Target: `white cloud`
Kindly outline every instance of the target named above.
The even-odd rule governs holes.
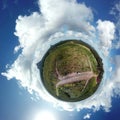
[[[115,68],[117,69],[114,70],[115,72],[113,76],[113,79],[114,83],[113,81],[114,87],[114,92],[118,95],[120,95],[120,61],[119,63],[120,59],[120,55],[116,55],[118,56],[115,56],[114,60],[116,67]]]
[[[49,26],[54,29],[57,27],[59,27],[59,28],[64,25],[68,26],[68,29],[73,30],[73,29],[76,30],[80,31],[82,28],[82,31],[89,33],[93,31],[94,29],[94,28],[89,22],[93,20],[93,15],[91,9],[85,6],[87,5],[83,4],[78,4],[75,2],[74,1],[76,0],[61,0],[58,5],[58,1],[56,0],[49,0],[45,1],[41,0],[40,2],[42,15],[43,15],[46,21],[46,25]]]
[[[116,35],[117,33],[116,37],[117,41],[116,42],[116,46],[114,47],[119,48],[120,48],[120,1],[117,3],[116,3],[110,12],[110,14],[112,14],[115,18],[116,24],[115,22],[116,30]]]
[[[92,114],[86,114],[83,119],[90,119],[91,115]]]
[[[97,22],[98,26],[97,27],[99,38],[99,39],[101,42],[101,46],[104,51],[104,54],[107,55],[108,55],[109,51],[109,50],[112,46],[112,40],[114,40],[115,36],[115,27],[114,23],[110,21],[106,21],[98,20]]]
[[[14,78],[19,81],[22,87],[26,87],[29,90],[30,94],[32,90],[37,92],[40,97],[54,104],[54,106],[61,107],[65,110],[76,110],[74,109],[80,110],[84,108],[92,109],[95,110],[99,110],[101,105],[107,112],[111,106],[111,101],[112,91],[114,87],[114,82],[111,82],[111,80],[106,78],[107,75],[106,75],[109,70],[106,63],[104,67],[105,71],[104,78],[98,89],[95,94],[87,99],[83,100],[84,101],[70,103],[66,102],[60,101],[51,96],[45,89],[40,79],[39,72],[36,65],[41,59],[46,51],[48,50],[51,45],[61,40],[72,38],[81,39],[88,43],[93,45],[99,53],[103,59],[104,64],[106,58],[102,56],[101,51],[103,52],[104,50],[99,51],[99,45],[102,45],[107,48],[107,52],[111,47],[112,41],[114,37],[114,30],[115,28],[113,23],[109,21],[104,21],[98,20],[98,25],[97,27],[100,39],[102,44],[95,44],[97,43],[96,38],[97,38],[95,28],[91,23],[93,19],[93,15],[91,9],[89,8],[84,4],[79,4],[74,0],[43,0],[39,1],[40,8],[40,12],[35,12],[33,13],[29,16],[19,16],[17,20],[16,21],[16,30],[15,35],[18,36],[19,43],[20,43],[19,47],[15,47],[15,52],[17,52],[17,50],[21,48],[22,52],[7,71],[7,72],[1,74],[5,76],[6,76],[8,80]],[[105,30],[106,34],[103,34]],[[103,86],[106,85],[106,87]]]

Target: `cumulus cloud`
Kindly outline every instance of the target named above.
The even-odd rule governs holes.
[[[39,3],[40,11],[32,13],[30,16],[19,16],[16,21],[16,25],[15,29],[16,29],[15,35],[18,36],[19,46],[16,46],[14,51],[16,52],[20,49],[22,51],[18,57],[6,72],[2,73],[2,75],[6,76],[8,80],[14,78],[19,81],[21,86],[27,88],[30,93],[33,91],[37,92],[40,97],[47,101],[53,103],[57,107],[61,107],[65,110],[76,110],[74,109],[80,110],[86,108],[95,110],[99,110],[101,105],[108,112],[111,104],[112,91],[114,87],[114,83],[107,77],[107,73],[111,68],[109,69],[107,65],[106,58],[100,52],[104,53],[104,50],[108,53],[112,45],[112,41],[114,38],[115,27],[113,23],[109,21],[104,21],[98,20],[97,25],[98,23],[97,29],[91,24],[93,20],[93,14],[91,9],[84,4],[79,4],[74,0],[40,0]],[[103,59],[105,73],[104,74],[103,80],[99,88],[94,95],[82,101],[70,103],[61,101],[56,99],[49,94],[44,87],[41,81],[40,75],[36,65],[42,58],[45,53],[49,48],[53,44],[65,39],[73,39],[71,38],[77,39],[81,39],[95,47],[95,48]],[[100,45],[105,49],[98,50]],[[97,39],[101,43],[97,45]],[[117,75],[119,72],[116,71]],[[97,34],[99,36],[99,40],[98,38]],[[106,85],[106,87],[103,86]]]
[[[92,10],[89,8],[85,6],[87,5],[83,4],[78,4],[74,1],[76,0],[61,0],[58,5],[58,3],[57,0],[47,0],[47,2],[42,0],[40,1],[39,2],[42,14],[44,17],[46,21],[46,25],[49,26],[54,29],[57,27],[61,28],[61,24],[63,27],[63,25],[67,26],[69,30],[76,30],[81,31],[81,30],[87,33],[89,33],[93,31],[94,31],[94,28],[90,23],[91,20],[92,22],[93,18]]]
[[[108,55],[109,51],[109,50],[112,46],[112,40],[114,40],[115,36],[115,27],[114,23],[110,21],[108,21],[104,20],[106,21],[98,20],[97,23],[98,24],[97,27],[99,37],[101,44],[102,49],[104,50],[104,54],[107,55]]]

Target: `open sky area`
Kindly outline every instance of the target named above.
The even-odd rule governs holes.
[[[120,110],[120,53],[120,0],[0,0],[0,120],[88,120],[120,120],[119,112]],[[87,43],[91,45],[98,53],[101,57],[103,61],[104,71],[104,76],[99,88],[94,95],[85,100],[78,102],[71,103],[58,100],[51,96],[45,89],[41,82],[39,71],[36,65],[42,58],[50,46],[58,42],[67,39],[73,39],[82,40]]]

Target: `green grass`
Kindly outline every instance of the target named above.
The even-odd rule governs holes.
[[[58,44],[52,47],[47,53],[44,58],[42,62],[42,70],[41,75],[42,73],[42,79],[46,89],[47,89],[50,94],[59,99],[66,101],[76,101],[85,99],[93,94],[97,88],[96,81],[95,77],[91,79],[86,87],[83,92],[82,90],[85,84],[85,81],[77,82],[78,83],[67,84],[60,87],[56,90],[56,85],[59,80],[57,79],[57,75],[55,70],[56,66],[58,70],[61,75],[63,75],[63,76],[73,72],[80,72],[89,71],[91,70],[88,62],[88,58],[91,63],[92,69],[94,73],[98,74],[98,68],[97,70],[98,62],[96,58],[89,48],[79,43],[78,45],[78,41],[74,41],[70,40],[72,41],[63,42],[62,44]],[[60,95],[57,95],[58,93]],[[57,62],[57,67],[56,65]],[[57,94],[56,93],[57,90]]]

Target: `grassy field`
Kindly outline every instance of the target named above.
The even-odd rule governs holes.
[[[75,40],[71,40],[69,41],[65,41],[57,44],[51,47],[45,55],[42,61],[41,62],[42,66],[38,68],[41,69],[41,76],[45,87],[48,91],[50,94],[59,99],[66,101],[79,101],[87,98],[93,94],[96,90],[99,85],[99,82],[97,85],[96,80],[96,78],[91,78],[89,81],[89,82],[84,90],[83,89],[85,85],[86,81],[82,81],[69,84],[66,84],[60,87],[56,90],[56,84],[57,84],[59,80],[56,73],[56,66],[58,70],[60,74],[60,75],[64,76],[73,72],[82,72],[91,71],[90,65],[89,64],[89,60],[90,62],[92,67],[92,71],[96,74],[98,74],[99,79],[102,79],[103,69],[102,62],[98,55],[94,49],[90,47],[88,47],[88,45],[82,42],[82,43]],[[57,90],[59,93],[59,97],[56,93]],[[101,74],[100,78],[99,75],[99,74]],[[101,63],[98,62],[101,61]]]

